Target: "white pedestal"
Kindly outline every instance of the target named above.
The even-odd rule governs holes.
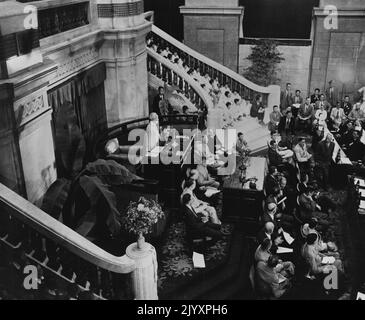
[[[126,251],[126,254],[129,258],[134,260],[136,265],[136,269],[132,273],[132,285],[136,300],[158,300],[157,287],[157,268],[158,268],[155,248],[150,244],[146,243],[144,250],[139,250],[136,243],[129,245]]]

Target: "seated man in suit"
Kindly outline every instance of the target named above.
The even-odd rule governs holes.
[[[283,138],[287,137],[289,140],[295,133],[295,119],[294,119],[292,111],[287,111],[285,116],[281,117],[280,122],[278,126],[278,131],[279,133],[282,137]]]
[[[198,164],[197,167],[198,175],[199,173],[197,180],[197,184],[200,190],[206,190],[209,188],[214,188],[219,189],[220,187],[220,183],[211,177],[208,171],[207,166],[207,160],[206,156],[203,155],[201,164]]]
[[[275,133],[278,129],[278,126],[280,122],[282,115],[280,111],[278,106],[274,106],[273,108],[273,112],[271,113],[270,114],[270,121],[268,125],[268,128],[271,133]]]
[[[348,116],[350,112],[351,112],[353,107],[350,101],[350,97],[349,96],[345,96],[341,106],[344,111],[345,115]]]
[[[310,164],[312,160],[312,155],[308,151],[306,142],[305,138],[300,138],[297,145],[294,147],[294,151],[298,165],[301,171],[308,172],[310,168]]]
[[[330,116],[332,127],[333,130],[335,131],[339,131],[341,126],[346,119],[347,118],[344,111],[341,107],[340,103],[338,102],[332,110]]]
[[[363,111],[362,109],[361,111],[361,105],[360,103],[356,103],[353,108],[353,110],[349,112],[348,119],[351,121],[357,121],[355,120],[364,121],[365,119],[365,115]]]
[[[355,162],[358,161],[363,161],[365,156],[365,145],[361,142],[360,137],[361,139],[359,132],[355,130],[352,133],[352,140],[348,145],[346,153],[350,160]]]
[[[196,212],[193,206],[193,202],[192,198],[190,194],[186,193],[182,198],[183,207],[186,224],[188,234],[190,234],[193,239],[197,239],[206,237],[210,237],[214,240],[218,240],[222,238],[223,234],[221,232],[221,225],[209,222],[209,218],[202,214]]]
[[[265,239],[269,239],[272,243],[270,250],[271,253],[274,254],[276,253],[278,246],[280,246],[284,241],[282,235],[278,233],[278,230],[275,230],[275,226],[274,223],[270,222],[266,222],[264,226],[259,232],[257,236],[257,241],[262,244]]]
[[[296,129],[299,130],[303,130],[308,131],[311,129],[312,125],[312,120],[314,113],[314,109],[312,104],[311,103],[310,98],[307,98],[304,104],[301,105],[298,111],[298,116],[296,120]]]
[[[318,100],[319,102],[320,98],[320,89],[318,88],[316,88],[314,93],[311,97],[311,103],[313,104],[317,103]]]
[[[300,90],[296,90],[293,100],[292,111],[295,118],[297,117],[298,112],[300,105],[304,104],[303,103],[303,97],[301,96],[301,92]]]
[[[267,204],[266,204],[264,213],[262,218],[262,222],[265,224],[269,222],[273,223],[274,225],[274,231],[278,234],[280,234],[284,231],[281,227],[281,221],[280,221],[282,214],[278,212],[278,208],[276,204],[274,203],[269,203]]]
[[[304,221],[308,221],[313,218],[317,219],[322,229],[328,228],[329,224],[327,220],[327,214],[323,213],[321,207],[315,200],[315,191],[313,187],[309,186],[302,195],[299,196],[299,204],[301,220]]]

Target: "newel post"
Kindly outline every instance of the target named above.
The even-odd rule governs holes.
[[[131,273],[132,281],[132,286],[134,294],[136,300],[158,300],[157,287],[157,270],[158,266],[157,262],[156,251],[154,247],[151,244],[147,243],[140,249],[136,243],[132,243],[126,250],[126,255],[131,259],[135,261],[136,269]]]

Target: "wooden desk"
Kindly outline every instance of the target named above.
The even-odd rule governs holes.
[[[169,144],[161,148],[157,153],[152,156],[148,155],[147,163],[143,164],[143,176],[147,179],[153,179],[159,181],[160,192],[159,193],[159,198],[168,208],[178,208],[180,204],[181,185],[183,177],[182,167],[183,167],[185,163],[191,163],[191,159],[194,139],[188,139],[181,137],[175,138],[176,146]],[[164,163],[164,160],[172,160],[172,163]],[[168,156],[168,158],[164,158],[164,156]],[[170,157],[174,154],[173,158]]]
[[[259,180],[256,181],[257,189],[253,190],[249,188],[249,183],[242,185],[240,178],[239,162],[237,160],[237,167],[234,173],[224,182],[223,189],[223,220],[229,222],[242,222],[248,232],[253,235],[258,232],[260,218],[263,212],[264,188],[264,181],[267,170],[267,162],[266,158],[251,157],[247,165],[246,176],[247,179],[255,177]]]

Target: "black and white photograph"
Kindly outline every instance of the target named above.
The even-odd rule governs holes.
[[[230,319],[234,309],[241,310],[243,302],[258,301],[257,312],[262,301],[348,301],[365,300],[365,0],[0,0],[0,300],[115,300],[124,302],[117,308],[131,311],[134,319],[176,319],[185,318]]]

